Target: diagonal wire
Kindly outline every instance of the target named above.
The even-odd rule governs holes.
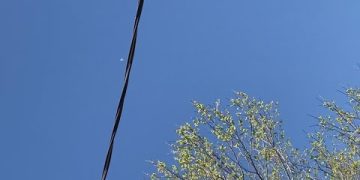
[[[133,30],[133,35],[129,53],[126,67],[124,83],[121,95],[116,114],[115,119],[115,123],[113,129],[107,154],[105,162],[103,169],[102,178],[100,179],[105,180],[107,180],[106,179],[110,165],[113,150],[114,142],[117,131],[120,121],[123,109],[126,94],[131,70],[134,56],[135,52],[137,36],[138,25],[139,23],[142,11],[144,0],[139,0],[138,3],[138,7]]]

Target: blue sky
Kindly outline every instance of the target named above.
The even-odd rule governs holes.
[[[138,45],[122,121],[120,126],[108,179],[143,179],[151,167],[145,160],[164,159],[168,161],[171,157],[167,142],[176,139],[175,128],[194,117],[191,100],[196,100],[209,104],[219,98],[225,100],[231,97],[234,90],[244,91],[251,95],[262,99],[279,101],[281,115],[287,133],[298,147],[304,147],[307,141],[304,132],[316,121],[308,116],[322,113],[318,96],[342,101],[343,97],[337,90],[359,84],[359,71],[355,65],[360,62],[360,1],[311,0],[295,1],[280,0],[270,1],[253,1],[231,0],[226,1],[204,0],[146,0],[139,30]],[[2,0],[0,4],[0,143],[0,179],[50,179],[54,180],[75,179],[100,179],[101,173],[122,83],[126,61],[119,61],[127,56],[137,2],[133,0],[108,1],[82,0]]]

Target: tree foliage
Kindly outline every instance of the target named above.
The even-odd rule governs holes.
[[[360,179],[360,125],[359,121],[360,103],[360,89],[349,88],[345,93],[349,99],[351,110],[346,110],[329,101],[324,101],[324,106],[332,112],[332,116],[318,116],[318,127],[313,133],[309,134],[311,144],[309,149],[301,152],[292,146],[282,127],[276,103],[272,102],[267,103],[250,97],[246,94],[241,92],[235,93],[235,97],[230,100],[229,105],[223,107],[218,99],[211,107],[198,102],[193,102],[197,115],[193,122],[184,124],[177,129],[178,139],[175,143],[171,145],[175,161],[174,165],[169,165],[161,161],[152,162],[158,170],[150,175],[152,179],[282,179]]]
[[[324,177],[334,179],[360,179],[360,124],[359,120],[360,106],[360,89],[348,88],[345,93],[347,95],[351,109],[347,110],[340,107],[333,102],[329,101],[324,101],[323,106],[333,113],[331,115],[318,117],[319,123],[319,130],[315,133],[309,135],[312,141],[309,152],[312,162],[312,169],[316,170]]]

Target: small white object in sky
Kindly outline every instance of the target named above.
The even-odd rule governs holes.
[[[123,57],[122,59],[121,57],[120,61],[124,61]]]

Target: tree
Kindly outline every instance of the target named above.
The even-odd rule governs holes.
[[[282,128],[282,123],[279,119],[277,103],[273,102],[266,103],[251,97],[241,92],[235,93],[235,97],[231,99],[229,105],[222,107],[218,99],[213,106],[207,106],[198,102],[193,102],[197,115],[193,122],[184,124],[177,129],[178,138],[176,142],[171,145],[176,163],[170,166],[161,161],[152,162],[158,170],[150,175],[152,179],[282,179],[360,179],[360,125],[359,121],[360,103],[360,89],[348,88],[344,94],[348,97],[351,109],[346,110],[329,101],[324,101],[323,106],[331,111],[332,116],[319,116],[316,130],[310,134],[310,148],[301,152],[293,147]]]
[[[348,111],[340,107],[333,102],[329,101],[324,101],[323,106],[332,112],[333,114],[325,117],[321,116],[317,118],[319,122],[318,126],[319,128],[317,132],[309,135],[312,141],[311,148],[308,152],[312,161],[311,168],[318,172],[324,177],[334,179],[360,179],[360,124],[359,120],[360,106],[360,89],[348,88],[344,94],[348,97],[349,103],[351,108]]]

